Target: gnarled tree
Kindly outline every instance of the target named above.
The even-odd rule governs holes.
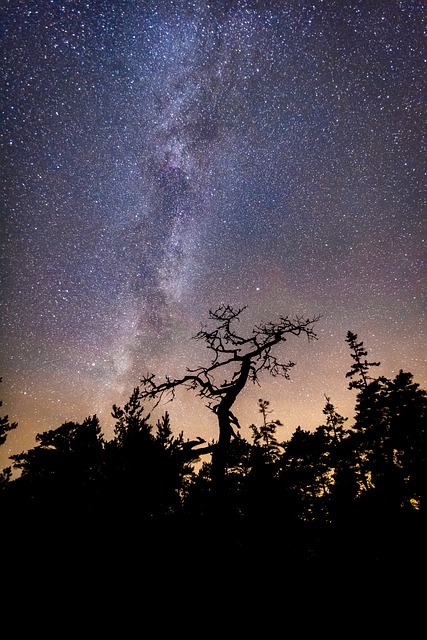
[[[277,323],[271,322],[255,326],[249,336],[244,337],[237,331],[236,326],[245,307],[237,310],[228,305],[221,305],[218,309],[209,311],[209,317],[213,324],[213,328],[203,327],[194,339],[205,341],[208,349],[213,353],[209,365],[191,369],[181,378],[167,378],[162,382],[157,382],[154,374],[147,375],[141,380],[140,395],[141,399],[155,399],[157,405],[166,394],[170,401],[174,397],[176,388],[181,386],[196,391],[199,396],[207,399],[207,405],[217,416],[219,428],[218,441],[211,447],[213,482],[215,489],[220,496],[223,492],[228,448],[232,437],[236,435],[234,427],[239,427],[238,420],[231,410],[238,396],[248,382],[258,383],[260,372],[267,372],[273,376],[289,377],[289,370],[295,365],[291,361],[281,362],[273,352],[278,344],[286,341],[289,336],[299,336],[304,333],[309,340],[317,339],[312,326],[319,318],[310,319],[281,317]]]

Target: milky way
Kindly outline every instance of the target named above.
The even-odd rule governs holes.
[[[425,3],[408,1],[218,2],[41,2],[9,1],[2,9],[3,93],[2,156],[3,160],[2,313],[1,395],[5,411],[20,424],[3,448],[2,457],[31,446],[35,434],[96,412],[108,431],[112,403],[123,404],[145,372],[176,375],[207,357],[201,345],[191,340],[211,308],[223,303],[247,307],[244,329],[261,320],[276,320],[279,315],[321,315],[316,344],[287,343],[285,353],[297,362],[290,381],[264,379],[261,387],[245,391],[240,409],[242,426],[257,418],[257,397],[266,397],[285,426],[281,436],[287,437],[298,424],[307,429],[321,424],[325,393],[331,396],[340,411],[351,418],[355,395],[346,388],[345,374],[350,364],[344,336],[348,330],[358,333],[386,376],[408,369],[422,385],[426,384],[425,296],[426,90]],[[192,435],[216,436],[205,409],[183,394],[171,410],[176,428]]]

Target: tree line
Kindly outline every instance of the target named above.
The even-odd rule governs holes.
[[[352,426],[337,410],[329,397],[325,397],[323,424],[311,431],[298,427],[286,442],[278,438],[280,424],[267,400],[259,398],[258,415],[247,439],[241,435],[239,423],[231,408],[247,382],[257,382],[261,372],[288,377],[293,362],[280,362],[275,355],[276,346],[292,335],[315,339],[314,325],[317,320],[281,318],[279,322],[257,326],[245,337],[236,330],[242,311],[224,306],[210,313],[211,327],[204,327],[195,338],[205,341],[212,358],[207,365],[186,372],[181,378],[159,381],[148,373],[123,407],[113,406],[114,438],[106,440],[96,415],[36,435],[36,447],[10,457],[20,476],[13,478],[10,467],[2,471],[0,489],[3,547],[26,531],[44,545],[47,536],[69,546],[90,536],[135,549],[149,539],[150,556],[164,557],[167,549],[179,558],[204,555],[223,562],[292,563],[340,562],[382,564],[424,561],[427,503],[427,395],[409,372],[400,371],[393,379],[375,375],[380,363],[367,361],[367,350],[356,334],[349,331],[346,338],[352,360],[347,375],[349,388],[355,390],[355,414]],[[201,437],[189,440],[174,432],[167,411],[154,425],[143,404],[157,402],[181,385],[202,396],[218,419],[218,438],[208,443]],[[18,427],[5,416],[0,423],[0,446],[10,430]]]

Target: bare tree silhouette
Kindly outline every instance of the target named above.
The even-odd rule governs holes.
[[[297,336],[305,334],[309,340],[317,339],[312,326],[320,318],[306,319],[300,318],[280,317],[279,321],[256,325],[249,336],[243,337],[235,328],[245,307],[237,310],[228,305],[221,305],[218,309],[209,311],[209,317],[214,326],[211,330],[204,326],[194,338],[206,342],[208,348],[213,354],[209,365],[187,370],[187,374],[180,378],[167,378],[162,382],[157,382],[154,374],[148,374],[141,380],[140,399],[156,399],[156,406],[166,394],[171,401],[174,397],[176,388],[180,386],[196,391],[199,396],[207,399],[207,405],[217,416],[219,428],[218,441],[211,447],[212,455],[212,468],[214,488],[218,495],[223,495],[227,455],[231,438],[236,435],[234,427],[239,427],[238,421],[232,410],[233,405],[248,381],[259,384],[259,374],[264,371],[273,376],[289,377],[289,371],[294,365],[293,361],[281,362],[273,353],[274,348],[281,342],[285,342],[290,335]]]

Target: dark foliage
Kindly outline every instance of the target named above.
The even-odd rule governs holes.
[[[400,371],[394,379],[369,377],[367,367],[377,363],[362,362],[365,351],[352,333],[350,346],[357,364],[351,369],[359,378],[354,425],[346,428],[347,419],[340,415],[327,396],[324,410],[325,422],[313,432],[298,427],[287,442],[280,442],[276,434],[281,422],[271,418],[270,402],[259,399],[260,424],[252,424],[250,441],[237,434],[229,443],[222,498],[224,507],[218,512],[211,455],[214,443],[206,444],[203,439],[184,440],[182,433],[175,437],[167,413],[153,426],[141,403],[141,390],[136,387],[124,408],[113,406],[115,428],[113,440],[105,441],[97,416],[89,417],[80,424],[69,421],[56,429],[39,434],[34,448],[11,458],[20,476],[12,479],[9,472],[3,474],[0,497],[3,524],[1,546],[4,555],[8,548],[14,558],[37,559],[44,566],[62,562],[90,563],[100,569],[107,566],[135,568],[141,577],[146,571],[189,571],[188,557],[199,559],[190,569],[197,572],[206,563],[210,571],[251,576],[261,569],[269,575],[295,567],[340,567],[355,568],[423,566],[426,559],[424,539],[427,509],[427,394],[414,382],[411,374]]]
[[[9,419],[10,418],[6,415],[0,418],[0,446],[2,446],[6,441],[7,436],[9,431],[16,429],[18,423],[10,423]],[[11,467],[7,467],[0,472],[0,491],[3,486],[7,484],[11,478]],[[2,406],[2,402],[0,399],[0,407]],[[0,382],[3,380],[0,378]]]

